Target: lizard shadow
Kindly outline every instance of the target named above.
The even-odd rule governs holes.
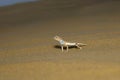
[[[69,49],[74,49],[74,48],[78,49],[77,46],[69,46]],[[55,45],[54,48],[61,49],[61,46],[59,45]],[[63,48],[66,49],[66,47]]]

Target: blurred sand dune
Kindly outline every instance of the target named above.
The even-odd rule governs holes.
[[[4,7],[0,7],[0,80],[81,80],[79,79],[86,80],[119,80],[120,78],[119,74],[120,74],[120,36],[120,5],[120,1],[114,0],[116,1],[111,1],[107,0],[103,2],[98,0],[97,2],[96,0],[90,1],[86,0],[82,2],[77,0],[73,1],[69,1],[67,0],[58,2],[53,0],[54,1],[49,0],[45,2],[38,2],[21,4],[17,4],[12,6]],[[65,39],[71,41],[81,42],[89,44],[81,50],[75,48],[71,48],[68,53],[64,52],[62,53],[59,47],[55,47],[59,44],[52,39],[55,35],[59,35]]]

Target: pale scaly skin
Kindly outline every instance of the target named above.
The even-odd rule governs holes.
[[[63,52],[64,49],[62,48],[66,47],[67,49],[67,53],[68,51],[69,46],[75,46],[80,49],[82,49],[82,46],[86,46],[86,44],[80,43],[75,43],[64,41],[61,37],[57,36],[55,36],[54,39],[60,43],[62,52]]]

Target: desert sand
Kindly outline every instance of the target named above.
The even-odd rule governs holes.
[[[120,80],[120,23],[120,1],[110,1],[108,0],[104,2],[100,1],[92,2],[82,2],[84,3],[78,2],[62,2],[54,3],[54,0],[52,1],[48,0],[48,2],[36,2],[32,3],[18,4],[11,6],[4,7],[0,7],[0,80]],[[53,39],[54,35],[58,35],[69,41],[86,43],[87,45],[82,50],[74,48],[70,48],[68,53],[67,51],[62,52],[60,48],[56,46],[60,44]]]

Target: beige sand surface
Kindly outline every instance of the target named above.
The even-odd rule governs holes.
[[[75,6],[75,2],[73,6],[64,6],[64,8],[61,8],[61,5],[56,7],[56,5],[51,4],[46,7],[42,4],[34,3],[30,3],[25,5],[21,4],[14,6],[4,8],[0,8],[0,65],[0,80],[119,80],[120,78],[120,36],[120,13],[119,8],[120,10],[120,1],[110,1],[108,2],[98,3],[85,6]],[[59,44],[52,38],[56,35],[59,35],[65,39],[69,41],[86,43],[87,45],[81,50],[74,48],[70,48],[68,53],[65,51],[62,53],[60,48],[56,46]],[[33,5],[33,8],[28,6]],[[20,7],[24,6],[25,8]]]

